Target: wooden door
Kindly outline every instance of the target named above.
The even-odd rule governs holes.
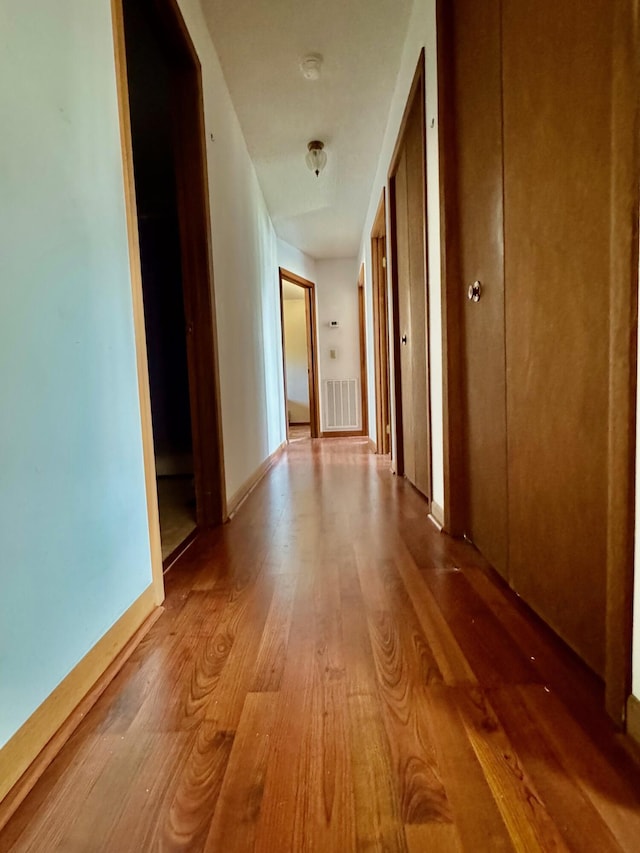
[[[453,137],[457,184],[455,202],[459,266],[453,295],[461,328],[462,429],[465,449],[463,465],[464,517],[463,531],[505,578],[508,571],[506,395],[505,384],[504,283],[502,107],[501,82],[500,3],[495,0],[457,0],[452,11],[453,97],[456,105]],[[468,299],[468,287],[480,281],[480,299],[476,302]]]
[[[395,255],[394,260],[397,279],[397,324],[400,343],[399,356],[400,360],[399,371],[402,420],[402,472],[411,482],[415,484],[415,444],[414,439],[415,417],[413,399],[412,364],[412,355],[413,341],[411,333],[411,296],[409,276],[409,235],[407,209],[407,152],[403,149],[399,158],[392,191],[395,203]]]
[[[402,451],[398,455],[399,469],[421,493],[430,499],[431,487],[428,353],[428,335],[426,251],[424,92],[424,62],[423,57],[413,87],[390,175],[390,190],[393,215],[391,221],[393,256],[394,321],[396,364],[396,410],[402,413],[398,423],[401,440],[398,444]]]
[[[466,504],[462,511],[469,536],[518,593],[601,675],[605,667],[608,543],[607,502],[612,486],[609,475],[610,429],[615,413],[609,404],[611,382],[621,384],[617,366],[610,361],[610,299],[619,283],[610,282],[611,214],[623,211],[612,195],[612,90],[613,18],[608,0],[555,4],[548,0],[456,0],[443,15],[452,55],[450,134],[453,150],[444,154],[448,167],[448,215],[447,251],[456,259],[446,287],[453,317],[458,316],[461,335],[459,356],[462,397],[459,415],[464,427],[461,445]],[[465,302],[464,290],[476,279],[482,284],[479,302]]]
[[[574,0],[570,2],[503,0],[504,121],[507,371],[509,458],[510,573],[512,585],[599,674],[604,671],[607,539],[606,510],[608,476],[609,280],[611,196],[611,105],[612,17],[610,0]]]

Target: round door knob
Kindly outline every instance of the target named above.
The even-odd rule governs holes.
[[[469,286],[468,293],[468,298],[469,300],[477,303],[480,300],[482,292],[482,287],[480,281],[476,281],[471,285]]]

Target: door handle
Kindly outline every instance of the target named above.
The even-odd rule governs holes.
[[[479,302],[481,297],[482,291],[482,286],[480,282],[476,280],[473,284],[469,286],[468,291],[468,297],[469,301]]]

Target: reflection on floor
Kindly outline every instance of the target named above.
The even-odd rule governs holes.
[[[297,441],[310,438],[310,424],[289,424],[289,441]]]
[[[173,552],[187,537],[196,528],[194,484],[192,476],[163,476],[157,478],[162,552],[163,560]]]
[[[406,479],[392,476],[386,459],[370,453],[367,438],[292,442],[228,524],[203,533],[166,577],[164,611],[0,834],[0,853],[349,853],[384,850],[390,853],[637,853],[640,849],[640,775],[602,707],[602,683],[521,603],[469,544],[442,535],[428,520],[426,503]]]

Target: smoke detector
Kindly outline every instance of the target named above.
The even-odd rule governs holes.
[[[319,80],[323,58],[320,54],[313,53],[306,56],[300,61],[300,69],[305,79],[311,81]]]

